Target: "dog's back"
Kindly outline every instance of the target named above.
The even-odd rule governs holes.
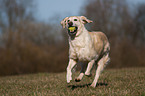
[[[89,32],[90,35],[92,39],[95,49],[98,53],[99,54],[101,55],[103,53],[110,50],[110,46],[108,40],[106,36],[103,32]]]

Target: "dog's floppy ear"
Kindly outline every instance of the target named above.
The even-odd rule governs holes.
[[[94,22],[88,19],[84,16],[82,16],[80,17],[83,22],[83,24],[90,23]]]
[[[66,20],[69,18],[67,17],[65,18],[61,21],[61,25],[62,25],[64,29],[66,25]]]

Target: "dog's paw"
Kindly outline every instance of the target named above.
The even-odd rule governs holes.
[[[73,78],[67,78],[67,83],[70,83],[72,79]]]
[[[80,82],[82,80],[78,78],[75,79],[76,82]]]
[[[92,83],[90,86],[91,87],[95,88],[96,86],[97,85]]]
[[[71,81],[67,81],[68,85],[70,82]]]
[[[90,77],[93,75],[91,74],[85,74],[85,76]]]

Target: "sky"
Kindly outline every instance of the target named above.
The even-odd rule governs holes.
[[[60,17],[64,17],[74,15],[79,15],[80,9],[84,3],[85,0],[36,0],[36,11],[37,9],[36,16],[34,17],[38,18],[39,21],[44,21],[44,22],[49,19],[53,17],[57,17],[59,15]]]
[[[54,17],[66,18],[64,17],[68,16],[75,16],[79,15],[80,12],[82,7],[83,7],[83,5],[86,0],[35,0],[36,6],[36,10],[35,17],[36,17],[38,21],[49,22],[47,21]],[[130,3],[136,4],[140,3],[145,2],[145,0],[129,0]]]

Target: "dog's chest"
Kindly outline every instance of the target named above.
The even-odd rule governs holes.
[[[71,45],[73,51],[70,52],[73,52],[69,54],[71,55],[72,54],[76,54],[72,56],[74,56],[74,58],[76,58],[81,61],[89,61],[95,58],[96,54],[96,53],[93,46],[92,47],[92,42],[89,42],[89,40],[77,40],[77,42],[72,42]]]
[[[95,55],[91,54],[91,50],[90,50],[86,47],[84,48],[77,48],[76,52],[77,58],[81,61],[90,61],[94,56]]]

